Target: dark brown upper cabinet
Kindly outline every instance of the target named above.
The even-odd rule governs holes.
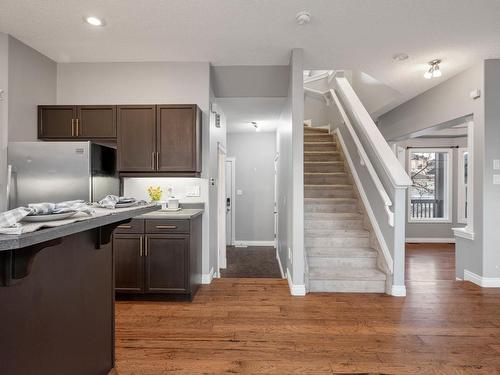
[[[147,106],[118,106],[118,168],[122,176],[141,175],[147,175],[151,174],[169,176],[198,176],[201,171],[201,110],[195,105],[151,105]]]
[[[116,106],[108,105],[95,105],[75,106],[67,105],[47,106],[43,105],[38,107],[38,137],[41,139],[64,139],[68,140],[75,139],[106,139],[110,140],[116,138]]]
[[[154,172],[156,169],[156,105],[129,105],[127,106],[118,106],[117,110],[118,114],[117,150],[118,152],[118,170],[121,172]]]

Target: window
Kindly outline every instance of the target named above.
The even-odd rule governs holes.
[[[451,222],[451,177],[452,153],[450,149],[411,149],[409,152],[409,174],[413,184],[409,189],[409,207],[408,214],[410,222]]]
[[[468,191],[469,193],[468,184],[469,155],[467,148],[458,148],[458,191],[457,218],[459,223],[467,224],[468,212]]]

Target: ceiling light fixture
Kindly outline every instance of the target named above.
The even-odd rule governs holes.
[[[260,127],[259,129],[257,122],[253,121],[251,123],[254,128],[255,128],[256,132],[259,132],[260,131]]]
[[[84,18],[85,22],[93,26],[104,26],[104,21],[101,19],[97,17],[93,16],[89,16]]]
[[[309,12],[305,11],[300,11],[302,12],[297,13],[296,17],[296,21],[299,25],[303,25],[308,24],[311,20],[311,15]]]
[[[429,67],[428,71],[424,73],[424,78],[426,79],[437,78],[442,76],[442,72],[441,72],[439,64],[441,63],[441,59],[436,59],[429,62],[430,67]]]
[[[406,53],[398,53],[394,55],[393,54],[393,59],[397,61],[403,61],[408,59],[409,57],[410,56]]]

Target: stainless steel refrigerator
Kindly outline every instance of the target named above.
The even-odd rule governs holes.
[[[37,202],[58,202],[79,199],[90,202],[99,200],[108,194],[119,195],[119,180],[116,168],[116,149],[106,146],[90,142],[10,142],[8,146],[8,162],[9,168],[8,185],[9,209]]]

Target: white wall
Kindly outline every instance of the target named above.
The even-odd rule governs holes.
[[[235,158],[235,189],[242,190],[242,195],[236,195],[233,214],[235,214],[235,241],[265,241],[270,242],[274,241],[274,160],[276,153],[276,132],[251,132],[249,133],[229,133],[227,140],[227,155]]]
[[[56,79],[57,63],[14,38],[10,36],[9,39],[9,141],[37,141],[37,106],[44,104],[54,104],[56,101]]]

